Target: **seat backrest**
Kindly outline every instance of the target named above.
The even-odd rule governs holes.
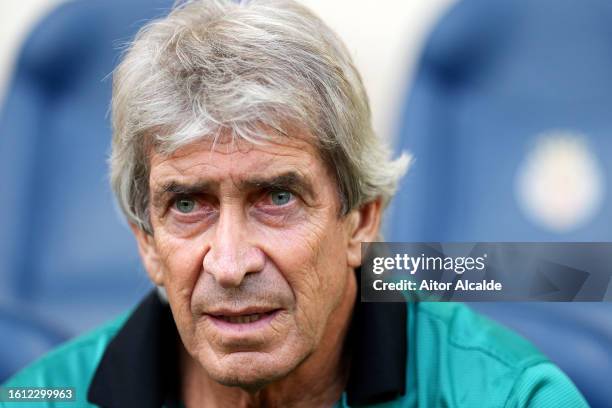
[[[108,114],[111,91],[110,75],[119,59],[121,48],[147,20],[167,13],[172,0],[76,0],[59,5],[35,27],[24,44],[0,115],[0,171],[4,180],[0,185],[0,293],[0,299],[12,299],[40,306],[47,314],[61,316],[62,323],[74,333],[95,325],[135,302],[151,286],[140,265],[134,240],[115,208],[107,177],[107,163],[111,134]]]
[[[414,152],[415,161],[392,204],[386,237],[393,241],[459,242],[532,241],[612,241],[612,123],[609,112],[612,105],[612,4],[606,1],[554,0],[464,0],[458,2],[436,25],[426,43],[401,116],[398,149]],[[605,407],[612,401],[612,388],[606,385],[612,374],[612,311],[609,304],[473,303],[474,307],[523,334],[569,374],[593,406]]]
[[[0,308],[0,350],[0,384],[4,382],[9,376],[43,353],[50,348],[66,340],[67,334],[59,328],[35,315],[25,313],[22,308],[18,309],[3,304]]]
[[[597,0],[586,3],[579,0],[508,1],[464,0],[457,3],[437,24],[427,41],[401,116],[397,148],[414,152],[415,161],[395,200],[389,231],[393,240],[424,241],[612,241],[612,208],[612,123],[609,119],[609,108],[612,104],[612,52],[608,43],[612,33],[612,3]]]

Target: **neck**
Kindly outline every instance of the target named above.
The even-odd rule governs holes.
[[[261,407],[331,407],[339,400],[347,382],[350,359],[349,351],[344,345],[357,295],[357,288],[355,274],[349,273],[346,294],[330,318],[319,346],[308,358],[287,376],[256,391],[245,390],[237,387],[229,387],[214,381],[197,361],[190,356],[182,345],[180,345],[181,385],[181,395],[187,407],[246,407],[250,408]]]

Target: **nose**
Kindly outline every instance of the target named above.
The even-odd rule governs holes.
[[[265,257],[262,251],[252,243],[253,236],[249,236],[246,217],[239,208],[226,208],[221,209],[209,249],[203,259],[203,271],[212,275],[217,283],[225,288],[239,287],[247,274],[260,272],[263,268],[265,263]]]

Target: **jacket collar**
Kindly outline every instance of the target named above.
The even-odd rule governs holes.
[[[178,346],[180,339],[169,306],[160,300],[156,291],[152,291],[139,305],[106,349],[88,390],[88,401],[100,406],[112,408],[157,408],[162,406],[173,407],[178,406],[179,395]],[[407,356],[406,303],[367,303],[358,301],[355,306],[350,329],[347,336],[346,346],[351,348],[352,356],[346,393],[348,405],[362,405],[389,401],[405,393]],[[359,283],[359,270],[357,275]]]
[[[124,407],[145,408],[151,407],[172,406],[172,401],[177,400],[178,382],[178,332],[168,305],[160,301],[157,293],[154,289],[142,301],[107,347],[98,366],[88,390],[88,401],[103,407],[114,408]]]

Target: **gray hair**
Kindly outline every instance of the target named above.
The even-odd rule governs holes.
[[[237,3],[229,0],[195,0],[178,4],[167,17],[153,21],[140,30],[113,75],[111,184],[120,206],[129,221],[152,234],[149,216],[149,149],[168,155],[179,148],[204,137],[214,140],[223,132],[252,143],[261,143],[272,138],[264,127],[286,135],[289,125],[306,129],[313,135],[322,158],[334,173],[338,183],[342,215],[380,196],[385,206],[394,193],[399,180],[408,167],[411,158],[406,154],[392,161],[390,150],[375,134],[372,128],[369,102],[360,77],[345,46],[332,30],[310,11],[292,0],[256,0]]]

